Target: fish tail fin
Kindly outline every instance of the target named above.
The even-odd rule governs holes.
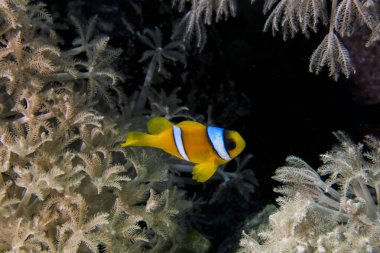
[[[139,132],[129,132],[127,135],[125,142],[121,144],[121,147],[136,146],[152,146],[153,144],[153,136],[145,133]]]
[[[195,165],[193,170],[192,172],[193,176],[192,178],[197,181],[200,182],[204,182],[211,178],[214,174],[216,171],[218,167],[218,165],[212,162],[213,163],[210,162],[206,163],[202,163]]]

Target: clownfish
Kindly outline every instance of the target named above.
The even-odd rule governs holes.
[[[206,126],[198,122],[192,121],[183,121],[175,125],[163,117],[156,117],[149,120],[147,124],[147,129],[148,133],[136,132],[132,132],[128,133],[125,142],[121,145],[122,147],[135,146],[145,146],[158,148],[172,155],[195,164],[193,171],[193,179],[199,182],[204,182],[211,178],[219,166],[228,162],[240,154],[245,149],[245,141],[238,132],[212,126]]]

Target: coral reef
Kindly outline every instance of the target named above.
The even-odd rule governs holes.
[[[122,51],[108,46],[108,37],[96,34],[96,18],[92,19],[84,26],[74,17],[72,21],[79,35],[69,48],[61,48],[62,40],[55,30],[51,15],[46,11],[44,4],[21,0],[0,0],[0,36],[0,199],[0,252],[172,252],[185,248],[186,228],[183,224],[185,212],[192,206],[182,191],[168,182],[168,166],[163,156],[151,150],[142,152],[131,149],[127,150],[118,147],[130,126],[138,127],[138,122],[146,121],[145,117],[132,114],[128,101],[116,85],[123,77],[116,69],[114,63]]]
[[[283,195],[278,201],[279,209],[267,204],[274,202],[272,182],[268,178],[283,160],[284,154],[301,152],[301,158],[307,151],[325,150],[328,143],[318,139],[337,128],[360,135],[368,115],[365,107],[356,107],[346,94],[347,86],[330,84],[335,82],[327,76],[310,74],[299,69],[308,65],[304,55],[313,47],[317,48],[310,59],[309,70],[319,74],[326,66],[334,80],[341,75],[352,78],[359,92],[354,92],[362,104],[374,104],[378,102],[376,68],[379,64],[375,54],[379,38],[379,2],[346,0],[323,1],[269,0],[251,5],[255,1],[217,0],[190,0],[66,1],[44,0],[48,4],[26,0],[0,0],[0,225],[0,252],[121,252],[224,253],[237,251],[240,238],[240,252],[346,252],[354,249],[360,252],[380,252],[375,240],[379,235],[379,140],[369,136],[362,145],[354,143],[342,132],[335,133],[342,144],[323,156],[323,164],[317,172],[298,157],[289,156],[286,165],[278,169],[274,178],[285,184],[275,190]],[[206,184],[200,184],[191,179],[192,165],[150,148],[123,148],[119,146],[129,131],[144,130],[148,118],[162,116],[176,123],[185,119],[242,131],[247,141],[247,151],[234,161],[220,168]],[[312,37],[310,49],[304,44],[278,43],[281,39],[262,32],[261,23],[274,34],[281,32],[285,40],[299,33]],[[257,22],[259,14],[251,12],[260,3],[269,14],[267,21]],[[369,46],[366,60],[355,50],[365,44]],[[230,16],[238,16],[232,22],[222,23]],[[285,44],[297,50],[297,56]]]
[[[286,165],[277,169],[274,178],[285,185],[274,189],[283,195],[278,200],[280,206],[279,210],[270,216],[268,227],[259,231],[252,230],[244,233],[240,243],[242,248],[237,252],[323,252],[378,252],[380,248],[377,238],[380,234],[379,212],[380,192],[379,183],[380,161],[380,140],[368,135],[364,141],[365,145],[361,143],[356,144],[352,142],[348,136],[342,132],[335,133],[340,143],[329,152],[321,156],[323,164],[318,170],[319,174],[300,158],[292,156],[288,157]],[[327,177],[324,181],[320,176]]]

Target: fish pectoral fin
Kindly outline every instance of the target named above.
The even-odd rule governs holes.
[[[127,135],[125,142],[121,144],[121,147],[136,146],[150,146],[151,144],[151,136],[145,133],[139,132],[129,132]]]
[[[197,181],[200,182],[204,182],[211,178],[214,174],[219,166],[212,162],[208,162],[210,163],[202,163],[195,165],[193,170],[192,172],[193,176],[192,178]]]
[[[173,124],[167,119],[163,117],[155,117],[151,119],[150,119],[147,124],[147,129],[150,134],[158,134],[162,132],[167,129],[172,128]]]

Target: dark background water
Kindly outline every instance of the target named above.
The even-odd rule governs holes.
[[[249,214],[258,211],[257,204],[262,206],[266,203],[274,203],[277,196],[272,190],[279,184],[271,178],[278,167],[284,165],[285,158],[289,155],[294,155],[303,159],[316,169],[321,165],[320,155],[330,150],[338,142],[332,132],[340,130],[344,131],[356,141],[361,141],[365,134],[379,135],[379,116],[380,108],[378,104],[365,105],[365,98],[360,99],[356,95],[354,79],[347,80],[343,75],[336,83],[325,70],[318,75],[308,72],[309,58],[326,34],[322,31],[318,34],[312,34],[310,40],[299,34],[294,38],[284,42],[280,33],[274,38],[270,32],[263,33],[262,29],[265,19],[259,8],[247,5],[239,9],[238,17],[217,24],[213,27],[217,36],[211,38],[204,51],[217,49],[215,62],[209,72],[215,85],[207,91],[211,93],[218,90],[217,86],[223,83],[223,77],[233,83],[236,90],[246,95],[249,99],[249,112],[231,123],[228,119],[217,123],[239,130],[247,141],[246,153],[254,154],[251,162],[247,167],[253,169],[260,185],[256,190],[249,207],[235,207],[244,203],[231,201],[224,206],[214,205],[205,210],[214,221],[213,228],[206,229],[209,235],[215,236],[214,241],[215,245],[221,245],[218,252],[230,252],[220,249],[226,245],[226,237],[233,236],[227,232],[220,234],[226,228],[225,223],[216,221],[229,217],[231,230],[242,224]],[[233,101],[226,93],[225,98]]]
[[[271,33],[262,31],[266,17],[262,13],[260,3],[252,6],[248,1],[239,1],[237,17],[208,26],[208,41],[202,52],[188,48],[188,63],[185,69],[179,66],[169,68],[173,78],[154,85],[169,92],[179,86],[183,88],[178,94],[186,106],[190,108],[192,113],[206,116],[208,106],[214,107],[212,117],[217,125],[239,131],[248,144],[243,154],[251,153],[253,157],[247,167],[255,172],[259,185],[249,203],[245,203],[237,196],[220,204],[203,206],[204,218],[210,222],[200,230],[213,242],[214,250],[241,225],[249,214],[257,212],[266,204],[275,202],[275,195],[272,188],[278,185],[271,177],[276,169],[284,164],[285,158],[289,155],[299,156],[315,168],[320,165],[319,155],[326,152],[337,142],[332,132],[342,129],[356,141],[360,141],[365,134],[379,135],[379,104],[366,105],[365,98],[355,95],[355,80],[342,77],[336,82],[329,77],[326,69],[318,75],[308,72],[309,58],[313,51],[323,39],[325,32],[322,27],[318,34],[311,34],[309,40],[300,34],[284,43],[281,33],[274,38]],[[78,3],[69,7],[69,2],[48,0],[47,3],[57,20],[65,20],[68,14],[79,15],[84,21],[95,14],[99,15],[100,29],[111,38],[110,44],[125,50],[120,60],[120,71],[125,73],[128,78],[123,86],[126,92],[137,89],[142,85],[145,74],[143,70],[148,63],[137,63],[143,53],[147,47],[138,41],[133,32],[141,32],[146,28],[160,27],[164,32],[164,40],[169,41],[171,28],[184,15],[171,8],[170,1],[136,1],[131,5],[132,1],[71,1]],[[195,188],[199,195],[210,196],[217,185],[212,184],[207,187]],[[60,32],[69,42],[76,34],[73,28]],[[122,22],[123,17],[132,25],[132,33]],[[134,9],[134,5],[140,8]]]
[[[326,68],[318,75],[309,72],[308,68],[310,56],[325,36],[325,31],[322,26],[319,34],[312,34],[309,39],[298,33],[295,38],[283,42],[282,33],[273,38],[271,31],[262,32],[266,17],[262,14],[260,4],[254,6],[242,1],[239,6],[238,16],[213,25],[209,30],[209,40],[203,52],[206,56],[211,51],[213,57],[212,64],[207,69],[207,85],[199,82],[199,86],[210,86],[205,89],[210,96],[217,95],[220,85],[227,86],[232,83],[230,92],[223,93],[226,100],[235,103],[234,96],[241,98],[238,94],[243,93],[249,99],[249,103],[244,105],[250,109],[241,117],[230,116],[235,121],[224,120],[216,123],[239,130],[247,141],[247,146],[245,153],[253,153],[252,166],[260,182],[260,190],[269,196],[273,196],[271,190],[276,183],[270,179],[275,169],[284,164],[285,156],[292,155],[299,156],[316,168],[320,164],[319,155],[326,152],[337,142],[332,133],[339,130],[344,131],[356,141],[360,141],[364,135],[369,134],[379,135],[379,104],[365,105],[365,98],[358,98],[355,93],[355,81],[341,76],[337,82],[329,77]],[[235,110],[236,115],[242,110]],[[196,65],[188,68],[195,68],[200,65]],[[224,113],[222,108],[218,113]],[[242,104],[246,100],[239,100]]]

